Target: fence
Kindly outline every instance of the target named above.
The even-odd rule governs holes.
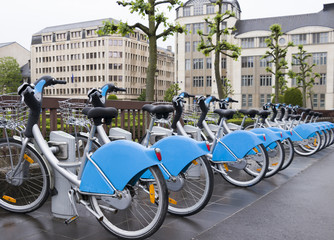
[[[119,110],[119,114],[117,118],[113,119],[112,126],[116,126],[131,132],[134,140],[139,139],[145,134],[146,130],[149,120],[149,114],[141,109],[144,104],[150,103],[151,102],[133,101],[115,101],[107,100],[106,105],[108,107],[114,107]],[[48,136],[50,131],[61,130],[72,133],[73,129],[65,124],[58,111],[59,107],[59,101],[66,100],[66,98],[43,97],[42,113],[41,111],[40,125],[41,131],[44,137]],[[321,112],[324,114],[320,120],[334,122],[334,110],[317,110],[317,112]],[[78,99],[79,102],[85,103],[88,99]],[[19,96],[11,97],[9,98],[13,99],[14,98],[19,99]],[[5,95],[2,99],[6,99]]]

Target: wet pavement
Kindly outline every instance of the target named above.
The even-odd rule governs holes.
[[[178,240],[191,239],[206,240],[217,239],[240,240],[264,239],[323,240],[334,239],[334,146],[331,146],[309,157],[301,157],[296,155],[293,163],[285,170],[248,189],[234,187],[221,178],[219,174],[215,174],[215,186],[213,195],[208,205],[199,213],[193,216],[182,218],[168,215],[162,227],[149,239],[160,240],[168,239]],[[49,200],[41,208],[34,212],[27,214],[13,214],[0,209],[0,239],[24,240],[85,240],[92,239],[96,240],[117,239],[108,232],[87,212],[79,207],[80,218],[69,225],[65,225],[63,221],[53,217],[50,210],[51,205]]]

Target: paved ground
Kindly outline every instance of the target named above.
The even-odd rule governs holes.
[[[207,207],[202,211],[194,216],[181,218],[168,215],[161,229],[149,239],[156,240],[172,239],[177,240],[191,239],[206,240],[216,239],[241,240],[263,239],[324,240],[334,239],[334,145],[310,157],[296,157],[291,166],[287,169],[271,178],[266,179],[259,184],[249,189],[236,188],[227,183],[216,173],[215,178],[215,188],[213,197]],[[66,225],[61,221],[53,218],[50,212],[50,202],[48,201],[40,210],[27,214],[12,214],[0,209],[0,239],[23,240],[63,240],[76,239],[85,240],[92,239],[96,240],[115,239],[88,213],[80,211],[81,217],[71,225]]]

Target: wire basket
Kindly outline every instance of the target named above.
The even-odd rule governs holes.
[[[24,130],[27,123],[28,118],[28,114],[29,114],[27,106],[22,102],[21,102],[19,97],[17,96],[5,95],[1,95],[0,98],[0,128],[22,131]]]
[[[77,126],[84,127],[88,128],[91,124],[90,120],[88,119],[86,115],[82,113],[82,110],[87,107],[92,107],[92,105],[81,102],[80,101],[79,99],[68,99],[63,101],[59,101],[59,111],[63,120],[65,124]]]

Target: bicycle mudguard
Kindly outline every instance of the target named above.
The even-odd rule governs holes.
[[[292,129],[293,134],[292,135],[291,140],[294,141],[300,141],[304,139],[306,139],[311,135],[320,130],[317,127],[310,124],[300,124]]]
[[[235,161],[244,157],[248,153],[258,146],[259,144],[263,144],[265,142],[264,138],[264,134],[256,134],[252,132],[248,131],[241,130],[237,130],[228,134],[220,139],[214,149],[212,155],[212,161],[221,162]],[[256,153],[256,148],[255,151]]]
[[[160,164],[155,153],[154,149],[149,149],[135,142],[124,140],[117,140],[104,145],[94,152],[91,157],[91,160],[88,159],[82,175],[80,187],[80,191],[89,193],[102,194],[114,194],[114,191],[110,184],[111,183],[116,189],[122,191],[131,179],[138,180],[142,173],[149,167]],[[103,173],[103,174],[97,169],[99,168]],[[99,167],[97,168],[94,164],[95,164]]]
[[[161,152],[162,156],[162,162],[165,168],[169,171],[171,175],[176,176],[191,162],[199,157],[210,153],[204,141],[200,142],[188,137],[182,136],[171,136],[162,139],[155,143],[151,148],[159,148]]]
[[[251,129],[250,131],[257,134],[265,134],[266,141],[262,144],[266,147],[267,147],[277,140],[281,140],[281,136],[280,132],[275,132],[267,128],[254,128],[256,129]],[[274,147],[277,145],[273,146]]]
[[[284,140],[288,138],[291,138],[292,134],[292,131],[288,130],[280,129],[282,128],[272,127],[268,127],[268,129],[273,130],[271,131],[277,132],[283,135],[281,135],[281,140]]]

